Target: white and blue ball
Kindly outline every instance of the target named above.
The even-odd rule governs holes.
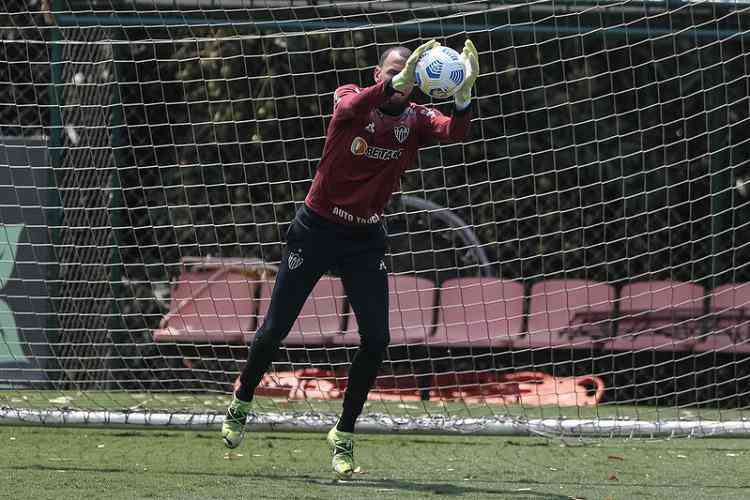
[[[448,47],[439,46],[431,49],[423,54],[417,63],[416,70],[416,85],[427,95],[436,99],[445,99],[454,95],[459,89],[465,78],[465,69],[458,52]]]

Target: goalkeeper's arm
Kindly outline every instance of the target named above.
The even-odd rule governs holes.
[[[415,79],[416,64],[423,53],[433,47],[439,45],[435,40],[431,40],[417,47],[408,58],[402,70],[392,78],[384,79],[374,85],[364,88],[360,88],[355,85],[346,85],[338,88],[334,94],[334,116],[340,119],[349,119],[355,116],[366,116],[369,111],[384,104],[395,92],[407,94],[411,92]]]
[[[339,87],[334,93],[334,118],[342,120],[347,120],[357,116],[364,116],[372,109],[384,104],[395,91],[390,84],[390,79],[387,79],[365,88],[361,88],[352,84]]]
[[[476,49],[471,41],[467,39],[461,57],[465,67],[466,76],[460,88],[454,97],[455,105],[452,117],[446,116],[434,109],[424,111],[425,118],[424,127],[426,131],[424,135],[440,142],[458,142],[466,139],[470,127],[472,89],[479,72],[478,55]]]

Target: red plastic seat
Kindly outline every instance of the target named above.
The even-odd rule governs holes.
[[[253,297],[255,283],[249,278],[239,273],[218,268],[183,271],[173,285],[170,303],[170,310],[163,318],[159,329],[153,332],[155,342],[182,342],[240,344],[244,342],[244,336],[252,332],[255,323]]]
[[[692,349],[694,338],[700,329],[700,318],[703,313],[704,287],[693,283],[664,280],[657,281],[633,282],[622,287],[619,300],[620,314],[618,325],[618,335],[611,345],[612,348],[625,350],[640,349],[674,350],[678,351]]]
[[[731,283],[717,287],[711,292],[710,313],[708,320],[708,333],[696,339],[694,350],[700,351],[720,349],[732,352],[750,352],[750,283]]]
[[[388,275],[389,295],[389,325],[391,345],[398,345],[420,343],[426,343],[427,339],[433,332],[435,325],[434,317],[436,308],[436,286],[431,280],[411,275]],[[360,341],[356,317],[354,313],[350,310],[345,335],[334,337],[334,343],[341,345],[358,345]]]
[[[330,343],[333,336],[340,336],[342,321],[344,290],[339,278],[324,276],[318,281],[304,305],[288,336],[284,341],[284,345],[306,346],[311,345],[320,345]],[[273,281],[267,281],[261,284],[259,300],[258,326],[262,325],[262,320],[268,310],[274,283]]]
[[[611,318],[614,310],[615,288],[608,284],[576,279],[552,279],[535,283],[531,288],[528,323],[528,337],[519,339],[513,347],[589,347],[598,340],[609,339],[612,333]]]
[[[439,322],[435,334],[429,338],[429,345],[452,347],[470,347],[507,346],[513,344],[521,331],[522,325],[524,297],[524,289],[522,284],[518,282],[487,277],[457,278],[446,280],[442,285],[440,292]]]

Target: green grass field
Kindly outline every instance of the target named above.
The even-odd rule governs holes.
[[[145,498],[171,499],[402,498],[615,499],[668,498],[691,499],[750,499],[750,441],[735,439],[693,439],[655,440],[595,439],[583,441],[517,437],[364,435],[359,438],[355,453],[362,471],[351,481],[339,482],[332,480],[323,434],[306,433],[253,433],[241,447],[229,454],[215,432],[206,432],[0,426],[0,499],[136,499]]]

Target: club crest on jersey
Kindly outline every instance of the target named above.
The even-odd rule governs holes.
[[[394,132],[395,136],[399,143],[404,143],[408,137],[410,132],[410,128],[404,125],[399,125],[394,128]]]
[[[289,252],[288,259],[288,266],[290,270],[294,270],[298,268],[302,265],[303,261],[302,253],[303,252],[300,250]]]
[[[375,127],[374,122],[370,122],[365,128],[365,130],[373,134],[375,133]]]

